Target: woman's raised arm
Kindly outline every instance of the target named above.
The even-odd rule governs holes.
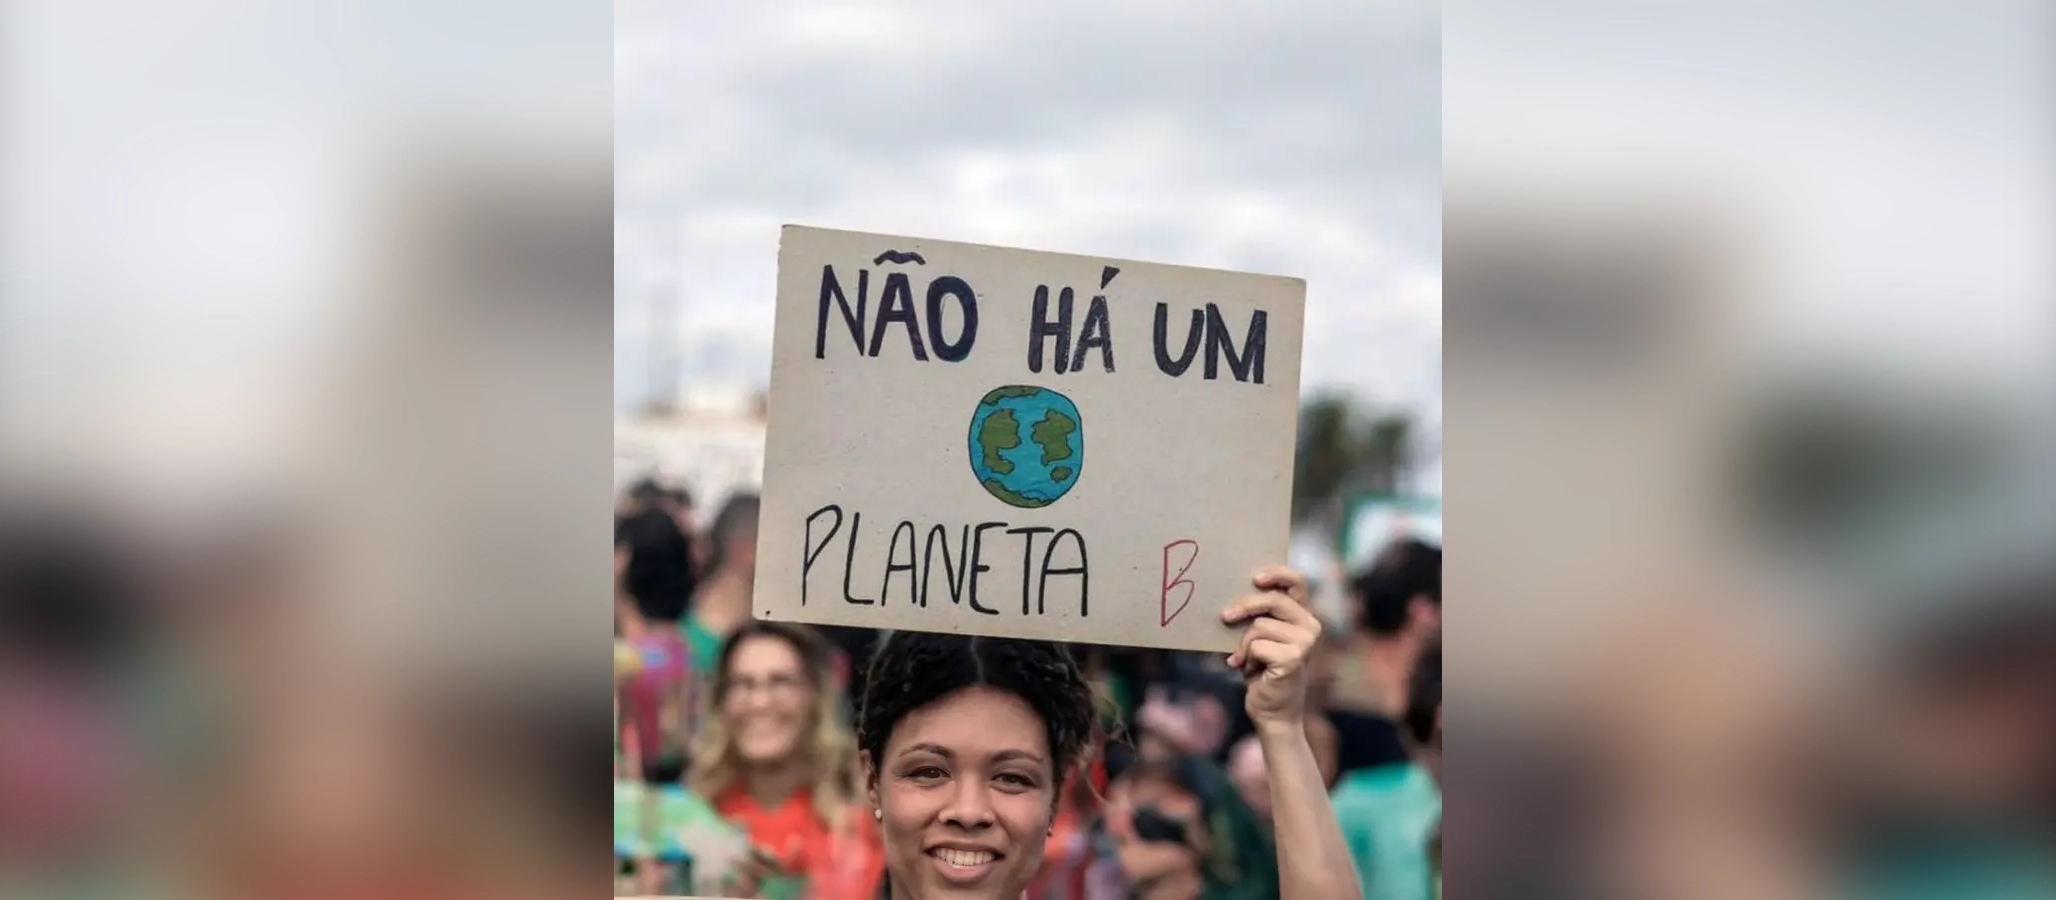
[[[1286,567],[1270,567],[1257,572],[1252,581],[1258,592],[1240,600],[1222,613],[1224,622],[1247,625],[1239,646],[1227,662],[1243,671],[1247,687],[1245,704],[1259,738],[1268,775],[1279,867],[1281,900],[1361,900],[1361,886],[1305,729],[1309,659],[1320,637],[1321,624],[1307,607],[1305,577]]]

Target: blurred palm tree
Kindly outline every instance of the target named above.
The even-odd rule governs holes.
[[[1372,414],[1341,394],[1321,394],[1307,400],[1301,409],[1295,461],[1292,513],[1294,524],[1315,526],[1336,533],[1350,497],[1364,492],[1396,492],[1407,466],[1412,428],[1411,420],[1404,414]]]

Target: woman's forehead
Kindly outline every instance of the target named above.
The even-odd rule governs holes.
[[[918,749],[955,756],[991,756],[1010,751],[1046,756],[1048,749],[1043,721],[1025,701],[1012,693],[983,687],[974,687],[955,692],[909,712],[893,729],[888,752],[901,753]]]
[[[767,635],[757,635],[746,638],[734,648],[729,660],[729,668],[736,670],[762,671],[786,669],[795,670],[802,668],[802,658],[798,650],[782,639]]]

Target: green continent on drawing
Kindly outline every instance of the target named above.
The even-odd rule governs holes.
[[[987,491],[1004,502],[1014,506],[1026,508],[1033,508],[1045,505],[1023,496],[1009,489],[996,479],[987,479],[981,483]]]
[[[999,475],[1011,474],[1014,470],[1014,464],[1002,455],[1002,451],[1020,447],[1019,427],[1014,415],[1010,410],[999,409],[985,418],[977,430],[975,440],[980,460],[984,468]]]
[[[1031,428],[1031,439],[1042,448],[1041,463],[1048,466],[1069,458],[1072,453],[1067,440],[1077,429],[1076,421],[1057,410],[1053,409],[1046,412],[1042,420]],[[1055,469],[1051,473],[1055,478]]]
[[[1043,508],[1063,497],[1081,478],[1084,459],[1083,420],[1073,400],[1056,391],[1036,386],[1010,385],[993,389],[983,396],[972,413],[968,438],[969,461],[973,476],[989,494],[1004,503],[1021,508]]]

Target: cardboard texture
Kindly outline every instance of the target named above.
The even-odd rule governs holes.
[[[1218,611],[1251,589],[1252,570],[1287,558],[1305,287],[1298,279],[787,225],[781,241],[755,599],[757,618],[814,623],[1211,651],[1232,650],[1236,633],[1219,622]]]

